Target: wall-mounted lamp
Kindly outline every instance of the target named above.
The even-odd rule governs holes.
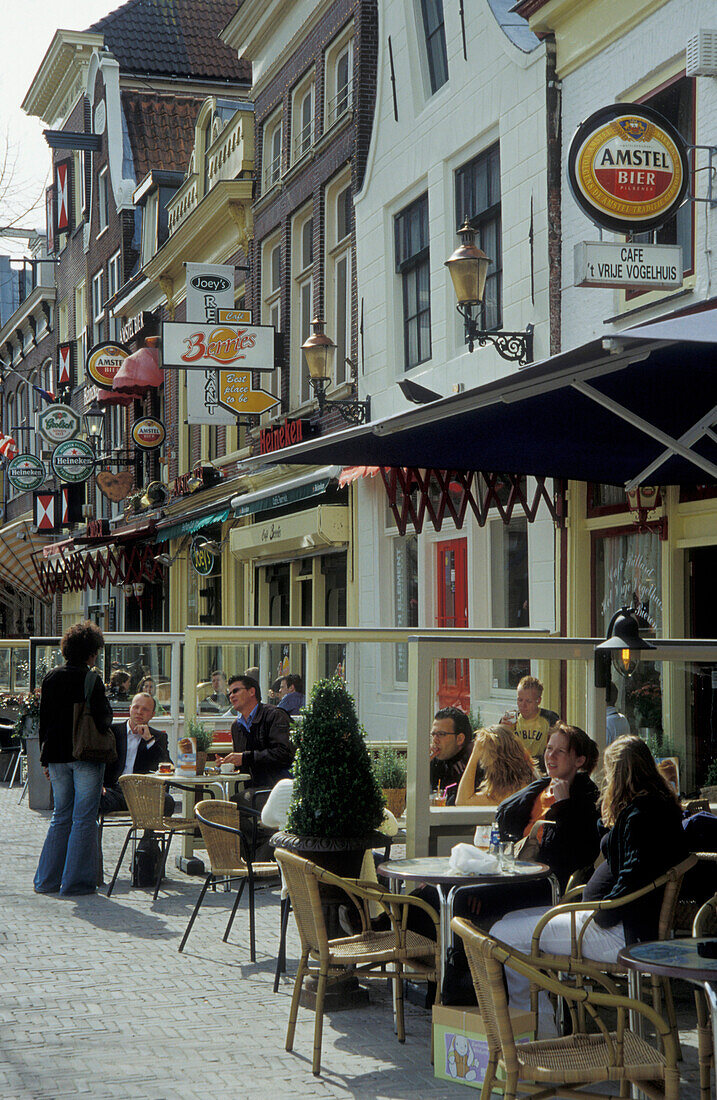
[[[660,487],[654,486],[639,485],[626,491],[627,501],[633,520],[638,531],[648,533],[657,533],[662,541],[667,538],[667,525],[665,516],[648,522],[647,517],[649,512],[659,507],[661,503]]]
[[[445,263],[451,276],[457,300],[457,310],[464,320],[469,352],[473,352],[476,341],[481,347],[490,342],[504,359],[525,365],[533,361],[533,325],[529,324],[524,332],[487,331],[479,329],[479,319],[473,317],[472,309],[480,307],[483,300],[487,273],[491,260],[475,243],[475,232],[467,219],[459,232],[462,242]]]
[[[96,456],[104,431],[105,418],[105,413],[103,409],[95,403],[87,409],[83,416],[85,430],[93,449]]]
[[[639,662],[641,652],[656,649],[655,645],[640,636],[638,622],[634,608],[624,607],[613,615],[608,627],[606,640],[595,647],[595,683],[597,687],[607,687],[610,681],[610,658],[615,669],[620,676],[628,678],[633,674]]]
[[[331,400],[326,397],[326,391],[331,382],[333,374],[333,363],[336,346],[329,336],[324,333],[324,321],[317,316],[311,323],[312,333],[300,348],[304,354],[309,372],[309,382],[317,400],[320,414],[326,409],[336,409],[345,422],[357,425],[364,423],[370,419],[370,397],[363,401],[357,399]]]

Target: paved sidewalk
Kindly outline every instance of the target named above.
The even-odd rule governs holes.
[[[278,891],[261,891],[257,906],[257,964],[249,963],[247,910],[243,899],[228,944],[221,940],[228,913],[229,894],[208,895],[183,954],[176,951],[202,880],[188,878],[172,867],[156,904],[147,890],[131,890],[124,870],[113,894],[69,899],[33,894],[32,879],[49,817],[18,804],[19,790],[0,786],[0,829],[3,840],[0,870],[0,1096],[5,1100],[63,1100],[82,1096],[98,1100],[194,1100],[205,1095],[236,1100],[282,1100],[293,1097],[454,1098],[477,1096],[477,1091],[435,1080],[429,1058],[429,1013],[406,1005],[406,1044],[398,1044],[393,1031],[389,996],[379,989],[367,1007],[325,1017],[322,1078],[311,1076],[313,1013],[300,1008],[294,1054],[283,1049],[299,939],[290,925],[288,973],[276,995],[272,989],[279,925]],[[684,1100],[698,1100],[695,1033],[684,1033]],[[112,870],[124,831],[115,828],[105,835],[105,866]],[[686,1027],[695,1028],[690,994],[686,987],[678,992],[678,1012]]]

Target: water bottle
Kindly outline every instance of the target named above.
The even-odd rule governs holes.
[[[489,854],[499,860],[500,854],[500,834],[497,822],[494,822],[491,828],[489,850]]]

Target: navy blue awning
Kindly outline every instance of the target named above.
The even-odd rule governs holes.
[[[282,450],[276,459],[284,463],[367,465],[466,470],[488,470],[629,486],[633,483],[688,484],[717,482],[717,433],[711,429],[717,422],[717,317],[713,310],[644,325],[585,344],[498,380],[409,411]],[[244,464],[266,464],[266,456]]]

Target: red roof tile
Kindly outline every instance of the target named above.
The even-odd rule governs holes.
[[[204,99],[200,98],[129,91],[125,90],[122,94],[122,103],[134,160],[135,180],[139,183],[151,169],[186,172],[194,145],[195,123]]]
[[[251,83],[251,62],[238,59],[236,52],[219,39],[218,35],[238,10],[238,0],[129,0],[125,4],[93,24],[86,30],[104,34],[105,44],[116,58],[123,72],[162,77],[174,76],[243,83]]]

